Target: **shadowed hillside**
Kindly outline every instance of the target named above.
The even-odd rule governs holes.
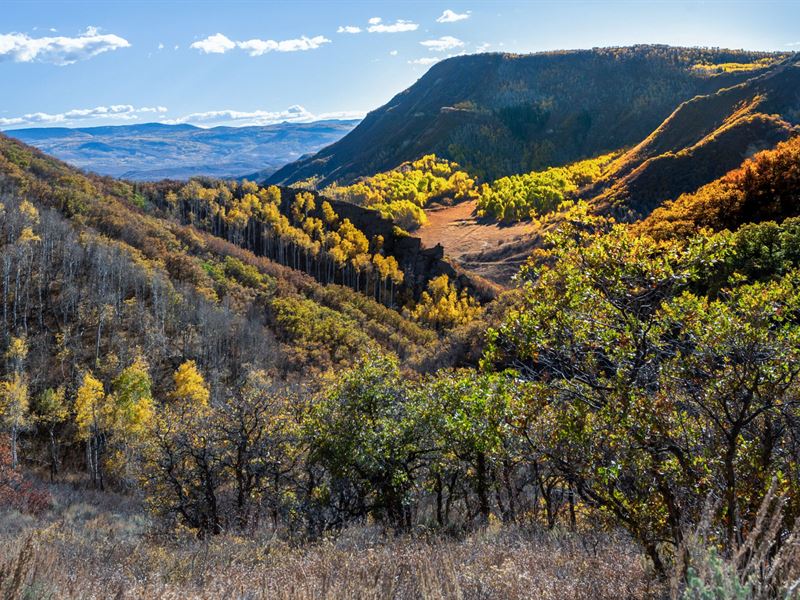
[[[609,203],[632,211],[634,217],[646,215],[663,201],[694,190],[731,170],[756,151],[772,147],[797,131],[800,123],[800,63],[795,55],[766,72],[738,85],[707,95],[696,97],[684,103],[647,138],[616,161],[600,185],[608,188],[599,196],[600,203]]]
[[[451,58],[432,67],[418,82],[372,113],[349,135],[315,155],[284,167],[269,178],[271,183],[288,183],[320,176],[323,186],[335,181],[342,183],[391,168],[430,153],[458,162],[470,173],[486,179],[559,165],[638,143],[662,122],[680,102],[736,84],[767,68],[771,54],[652,46],[638,46],[523,55],[485,54]],[[753,70],[725,71],[720,73],[701,66],[729,62],[755,65]]]

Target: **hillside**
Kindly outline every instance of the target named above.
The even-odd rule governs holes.
[[[451,58],[434,65],[419,81],[367,116],[350,134],[313,156],[296,161],[273,174],[268,182],[286,184],[310,178],[321,178],[320,185],[350,182],[359,177],[390,169],[430,153],[458,162],[471,174],[487,179],[559,165],[637,144],[662,123],[681,102],[737,84],[767,69],[771,61],[785,57],[768,53],[678,48],[662,46],[636,46],[522,55],[482,54]],[[747,69],[717,71],[707,65],[731,63],[750,65]]]
[[[146,352],[157,377],[157,388],[172,369],[175,353],[190,357],[214,371],[220,393],[239,376],[242,359],[291,379],[301,372],[325,371],[337,365],[350,364],[361,352],[380,347],[409,361],[437,338],[435,332],[394,311],[389,293],[413,298],[415,287],[425,288],[426,279],[453,270],[434,253],[420,254],[419,241],[407,236],[394,240],[391,226],[354,213],[358,208],[345,204],[343,213],[331,212],[335,223],[317,226],[332,234],[325,250],[314,259],[305,249],[301,266],[297,221],[278,212],[294,204],[293,190],[265,189],[213,180],[188,184],[181,196],[182,210],[176,212],[170,191],[184,189],[178,184],[134,186],[124,182],[84,174],[13,139],[0,134],[0,211],[9,231],[2,250],[13,258],[8,269],[30,258],[28,239],[47,250],[28,266],[29,271],[5,306],[4,336],[23,327],[42,378],[31,385],[47,385],[48,378],[76,372],[104,357],[127,357],[132,352]],[[243,204],[256,196],[277,200],[263,204],[275,214],[280,233],[267,221],[258,221],[259,238],[281,253],[272,255],[249,243],[257,221],[238,225]],[[374,245],[381,233],[380,246],[368,257],[381,267],[354,283],[352,260],[333,241],[358,240]],[[73,363],[54,370],[53,361],[59,344],[68,344]],[[231,219],[204,220],[200,214],[213,209],[217,215],[229,213]],[[182,224],[181,213],[192,214],[197,227]],[[408,283],[398,265],[398,260],[408,270]],[[345,215],[367,231],[369,239]],[[154,339],[149,332],[153,326],[160,331]],[[39,298],[35,304],[21,298]]]
[[[555,589],[556,597],[665,598],[668,575],[684,589],[722,583],[714,570],[682,583],[684,560],[699,568],[722,568],[735,583],[741,569],[770,573],[762,585],[783,597],[800,575],[800,541],[792,537],[800,481],[783,475],[797,470],[800,313],[800,219],[785,218],[798,213],[798,138],[761,153],[722,181],[664,207],[658,222],[678,230],[636,228],[595,213],[583,202],[561,207],[545,242],[518,273],[521,286],[482,308],[440,276],[430,278],[417,303],[396,311],[392,292],[405,284],[401,248],[411,239],[373,211],[302,190],[207,179],[139,184],[86,175],[9,138],[0,135],[0,323],[5,365],[0,390],[3,441],[0,445],[0,540],[0,591],[6,597],[88,597],[95,586],[123,597],[220,596],[264,580],[252,597],[287,597],[333,589],[350,598],[402,586],[402,597],[424,597],[423,590],[458,589],[516,599]],[[754,562],[742,567],[716,552],[758,546]],[[452,186],[464,180],[453,167],[428,160]],[[699,522],[716,533],[715,546],[690,537]],[[469,209],[472,199],[448,207],[438,195],[431,213]],[[735,232],[694,231],[724,219]],[[688,538],[692,543],[688,559],[673,552]],[[721,498],[722,511],[709,513],[707,497]],[[487,568],[501,562],[511,574]]]
[[[359,121],[338,121],[332,120],[307,123],[284,123],[262,126],[200,128],[188,124],[168,125],[159,123],[81,128],[36,128],[7,131],[6,134],[36,147],[76,167],[100,174],[134,180],[185,179],[199,175],[232,179],[252,174],[263,178],[278,168],[306,154],[315,152],[339,139],[353,129]]]
[[[703,228],[719,231],[726,229],[733,231],[748,224],[770,221],[781,222],[789,218],[800,216],[800,134],[772,149],[760,152],[740,166],[694,192],[683,194],[674,200],[665,203],[635,226],[638,231],[662,239],[677,237],[686,238]]]
[[[644,45],[524,55],[481,54],[441,60],[411,87],[362,120],[203,130],[189,125],[23,130],[17,135],[70,155],[73,164],[0,132],[0,598],[6,600],[96,599],[443,600],[800,600],[800,54]],[[294,95],[340,107],[380,96],[379,84],[488,37],[494,47],[524,47],[514,31],[535,31],[537,48],[590,37],[584,32],[612,22],[623,38],[688,40],[705,26],[749,27],[762,17],[770,31],[740,37],[742,44],[780,47],[775,22],[800,13],[726,4],[723,20],[718,3],[665,3],[657,9],[587,3],[516,3],[449,9],[365,13],[363,2],[314,12],[292,5],[194,3],[187,21],[185,5],[111,3],[136,27],[118,28],[109,15],[73,39],[64,27],[90,16],[71,4],[48,34],[35,28],[0,36],[0,66],[32,78],[12,78],[0,123],[63,122],[77,114],[98,123],[107,106],[31,114],[37,84],[65,105],[88,93],[119,94],[133,84],[159,102],[191,91],[196,108],[268,97],[275,106]],[[270,161],[333,140],[272,174]],[[122,106],[113,118],[151,113],[150,103]],[[246,39],[248,23],[278,39]]]
[[[650,135],[616,161],[591,195],[604,188],[595,201],[599,204],[609,204],[622,211],[630,211],[632,218],[645,216],[664,201],[695,190],[740,165],[743,160],[758,150],[771,148],[800,130],[800,55],[795,55],[742,83],[707,95],[698,96],[682,104]]]

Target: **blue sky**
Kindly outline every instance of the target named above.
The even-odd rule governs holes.
[[[403,2],[378,1],[210,2],[102,1],[93,2],[0,0],[0,78],[4,83],[0,101],[0,129],[34,126],[84,126],[146,122],[188,122],[204,126],[253,124],[332,117],[357,117],[383,104],[419,78],[435,61],[455,54],[485,51],[522,52],[642,43],[659,43],[800,52],[800,1],[651,1]]]

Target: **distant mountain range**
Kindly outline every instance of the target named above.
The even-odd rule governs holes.
[[[5,133],[79,168],[100,174],[135,180],[186,179],[197,174],[223,178],[236,178],[249,175],[263,179],[280,167],[309,153],[313,153],[343,137],[357,125],[358,120],[327,120],[308,123],[283,123],[264,126],[200,128],[189,124],[168,125],[159,123],[81,128],[37,128],[10,130]]]
[[[527,55],[483,54],[455,57],[436,64],[413,85],[371,113],[348,136],[312,155],[285,166],[268,178],[271,183],[288,184],[316,176],[323,186],[334,182],[349,183],[360,177],[387,170],[430,153],[458,162],[465,170],[486,180],[563,164],[639,144],[665,121],[679,105],[699,95],[714,98],[716,93],[764,74],[789,58],[791,54],[647,45],[629,47],[550,52]],[[687,141],[695,132],[716,130],[729,115],[735,97],[754,99],[760,88],[752,86],[725,97],[726,108],[718,115],[705,108],[697,123],[693,123]],[[779,93],[781,109],[791,113],[793,102],[789,91]],[[772,128],[765,137],[766,145],[784,137]],[[726,161],[725,170],[739,163]],[[788,81],[793,77],[788,72],[781,79]],[[752,139],[755,147],[761,146],[760,139]],[[636,155],[646,156],[641,147]]]

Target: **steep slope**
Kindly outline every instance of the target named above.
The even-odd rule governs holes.
[[[725,229],[734,230],[745,224],[771,220],[779,222],[787,218],[800,216],[800,134],[772,149],[758,153],[739,167],[692,193],[684,194],[654,210],[649,217],[636,225],[637,230],[661,239],[675,237],[689,237],[703,227],[718,231]]]
[[[136,180],[155,180],[164,178],[183,179],[198,175],[231,178],[257,173],[262,179],[279,167],[306,154],[314,152],[336,141],[353,129],[358,121],[343,121],[332,120],[307,123],[283,123],[265,126],[200,128],[188,124],[168,125],[158,123],[82,128],[43,128],[21,129],[5,132],[10,136],[32,145],[77,167],[100,174]]]
[[[682,104],[648,137],[617,160],[604,179],[591,194],[599,192],[598,203],[616,207],[630,218],[645,216],[664,201],[695,190],[738,166],[747,157],[759,150],[769,148],[791,136],[800,123],[800,58],[796,55],[783,61],[767,71],[737,85],[694,98]]]
[[[662,122],[680,102],[736,84],[767,68],[769,61],[784,56],[764,53],[676,48],[661,46],[637,46],[524,55],[486,54],[457,57],[437,63],[418,82],[369,115],[349,135],[311,157],[302,159],[279,170],[269,178],[268,182],[286,184],[313,177],[321,178],[321,185],[350,182],[358,177],[390,169],[402,163],[430,153],[459,162],[468,172],[486,179],[558,165],[638,143]],[[747,64],[749,69],[718,72],[702,66],[730,62]]]
[[[88,365],[109,382],[132,356],[145,355],[155,373],[154,384],[163,391],[179,361],[191,358],[213,375],[212,392],[224,393],[225,386],[235,386],[245,362],[284,379],[351,363],[362,352],[381,348],[407,360],[435,341],[437,335],[364,294],[340,285],[321,285],[310,276],[257,255],[235,243],[174,219],[145,198],[140,187],[116,180],[84,175],[67,165],[13,139],[0,135],[0,257],[4,275],[0,289],[0,336],[24,336],[30,345],[32,372],[37,373],[36,388],[67,378],[72,386]]]

